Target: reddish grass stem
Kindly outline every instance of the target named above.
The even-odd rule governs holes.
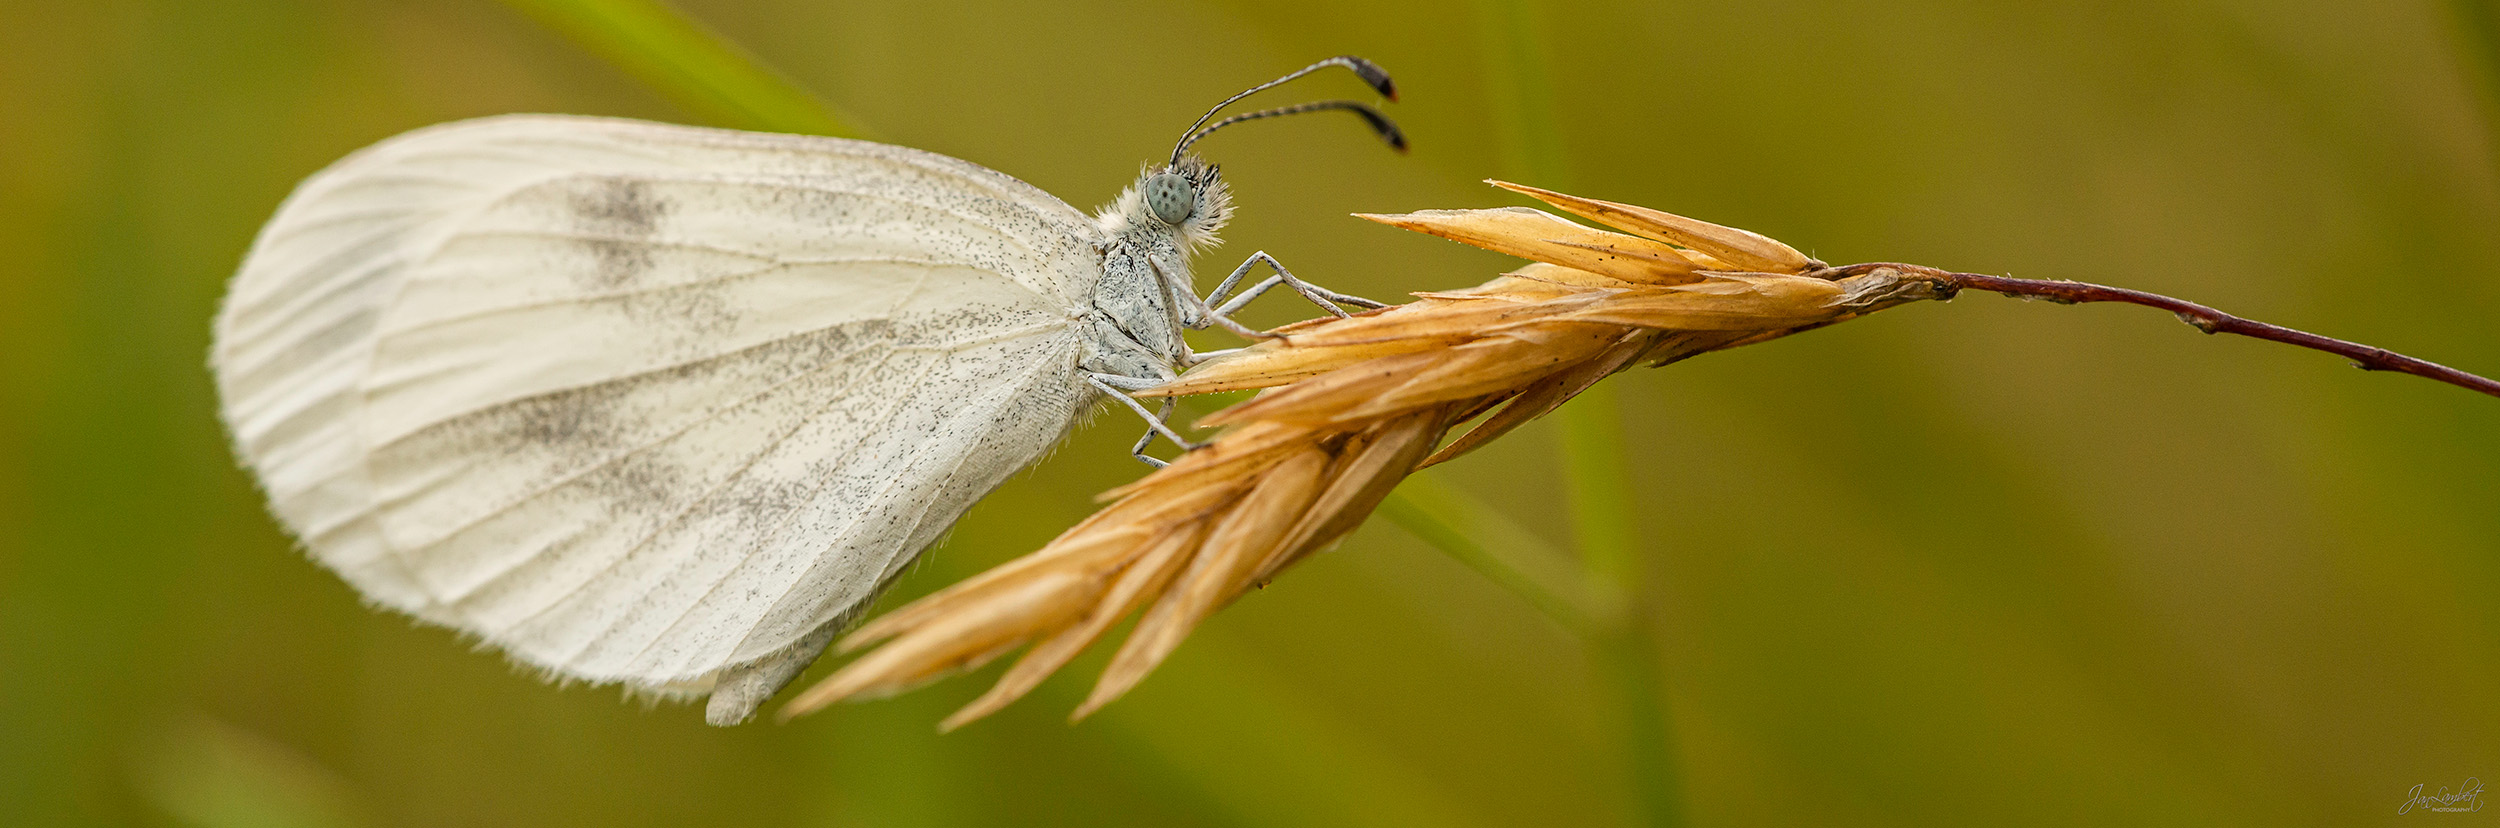
[[[2208,334],[2227,333],[2321,351],[2345,357],[2364,370],[2406,373],[2500,398],[2500,381],[2375,347],[2239,317],[2200,304],[2153,293],[2081,282],[2025,279],[1949,271],[1917,265],[1893,263],[1864,263],[1828,269],[1818,274],[1836,279],[1886,268],[1937,281],[1947,292],[1970,289],[2068,304],[2114,302],[2171,310],[2181,321]]]

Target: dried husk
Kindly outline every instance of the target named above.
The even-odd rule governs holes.
[[[1417,294],[1416,301],[1345,318],[1324,318],[1279,328],[1280,337],[1203,364],[1141,398],[1265,388],[1262,394],[1199,421],[1226,430],[1161,470],[1103,495],[1110,504],[1042,549],[895,610],[846,637],[842,651],[879,645],[793,700],[784,718],[840,700],[894,693],[1032,645],[989,691],[945,720],[949,729],[988,715],[1028,693],[1131,614],[1139,619],[1074,717],[1089,715],[1133,688],[1218,609],[1354,530],[1404,477],[1423,466],[1447,461],[1546,413],[1612,373],[1776,338],[1937,294],[1923,283],[1888,268],[1843,276],[1776,240],[1645,208],[1492,182],[1626,232],[1610,232],[1523,207],[1362,217],[1537,260],[1474,288]],[[1472,419],[1478,424],[1453,440],[1448,433]]]

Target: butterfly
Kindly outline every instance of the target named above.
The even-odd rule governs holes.
[[[211,365],[235,450],[294,537],[371,602],[474,637],[549,676],[681,699],[708,695],[707,721],[740,723],[803,669],[974,502],[1049,451],[1104,397],[1126,404],[1150,425],[1131,453],[1142,459],[1154,436],[1189,443],[1126,392],[1160,384],[1201,359],[1181,331],[1216,326],[1257,338],[1229,315],[1280,284],[1334,313],[1379,304],[1303,282],[1262,251],[1201,298],[1188,261],[1213,240],[1233,209],[1218,169],[1187,150],[1229,124],[1302,112],[1349,111],[1402,151],[1401,131],[1370,105],[1334,99],[1210,119],[1246,96],[1329,67],[1345,67],[1393,101],[1390,77],[1370,61],[1343,55],[1227,97],[1098,215],[1090,216],[1027,183],[969,162],[897,145],[575,116],[509,115],[420,128],[353,153],[300,184],[256,237],[216,317]],[[1274,274],[1242,287],[1262,265]]]

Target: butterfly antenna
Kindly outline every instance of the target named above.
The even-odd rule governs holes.
[[[1246,121],[1318,111],[1341,110],[1352,112],[1362,118],[1379,137],[1400,153],[1407,151],[1408,145],[1401,129],[1387,117],[1371,106],[1350,100],[1329,100],[1292,105],[1231,116],[1186,136],[1176,148],[1173,156],[1175,165],[1186,148],[1202,138],[1224,127]]]
[[[1385,70],[1368,60],[1352,55],[1343,55],[1323,60],[1275,79],[1250,88],[1225,99],[1210,109],[1189,127],[1173,153],[1172,164],[1177,164],[1186,146],[1214,128],[1200,130],[1202,126],[1224,109],[1246,97],[1329,67],[1343,67],[1349,69],[1380,94],[1394,102],[1397,98],[1394,84]],[[1365,117],[1376,124],[1387,123],[1375,111]],[[1387,132],[1395,133],[1393,125]]]

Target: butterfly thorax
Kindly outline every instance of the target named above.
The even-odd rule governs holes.
[[[1197,250],[1213,244],[1230,211],[1229,193],[1216,168],[1188,155],[1171,166],[1151,167],[1097,216],[1108,236],[1103,245],[1102,277],[1095,287],[1087,314],[1089,352],[1083,360],[1084,368],[1128,377],[1165,378],[1175,375],[1189,349],[1180,332],[1198,321],[1196,312],[1178,292],[1197,290],[1188,259]]]

